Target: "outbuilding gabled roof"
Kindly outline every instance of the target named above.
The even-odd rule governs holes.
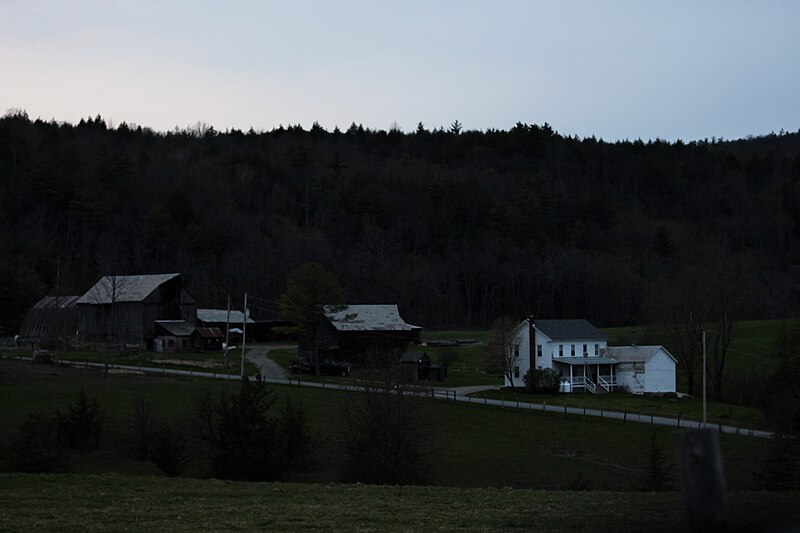
[[[391,304],[368,304],[362,305],[324,306],[325,314],[330,321],[332,326],[338,331],[408,331],[421,329],[420,327],[408,324],[400,317],[397,305]]]
[[[211,339],[224,338],[225,336],[223,332],[219,328],[215,327],[197,327],[196,331],[201,338],[207,339]]]
[[[634,362],[648,362],[659,350],[663,350],[665,354],[677,363],[677,360],[664,347],[659,345],[649,346],[639,346],[634,345],[630,346],[607,346],[606,356],[612,358],[621,363]]]
[[[536,319],[534,322],[535,328],[544,334],[552,340],[603,340],[608,339],[606,335],[585,319]]]
[[[195,329],[194,325],[186,321],[180,320],[156,320],[155,323],[172,335],[178,337],[187,336],[191,336]]]
[[[161,285],[170,280],[180,276],[179,273],[165,274],[136,275],[124,276],[104,276],[77,301],[78,304],[112,304],[112,299],[116,302],[139,302],[145,299]]]

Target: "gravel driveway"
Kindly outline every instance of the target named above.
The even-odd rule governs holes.
[[[268,379],[283,380],[287,379],[286,371],[273,361],[269,356],[269,352],[274,349],[280,349],[293,348],[297,345],[291,344],[284,345],[254,346],[247,351],[246,358],[255,365],[260,368],[262,377]]]

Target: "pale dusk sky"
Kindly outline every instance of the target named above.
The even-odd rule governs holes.
[[[72,122],[98,114],[113,124],[127,122],[163,131],[205,122],[222,131],[229,128],[269,130],[283,123],[346,129],[353,122],[375,129],[389,129],[394,122],[404,131],[413,131],[419,121],[432,129],[459,120],[466,129],[509,129],[517,122],[549,124],[561,134],[619,139],[734,138],[800,128],[800,4],[796,1],[490,1],[295,1],[291,2],[219,1],[0,1],[0,112],[21,107],[33,118]]]

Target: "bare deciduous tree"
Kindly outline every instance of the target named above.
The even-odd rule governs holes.
[[[741,318],[745,302],[749,292],[749,271],[748,266],[735,259],[719,260],[713,269],[706,271],[707,279],[706,283],[708,299],[711,305],[710,334],[707,353],[710,375],[713,385],[714,398],[718,401],[722,399],[724,371],[730,346],[737,334],[736,320]]]
[[[357,390],[346,395],[342,408],[342,430],[341,435],[345,450],[345,458],[342,475],[345,481],[379,484],[401,484],[418,483],[422,480],[423,466],[423,436],[430,433],[424,429],[424,405],[421,392],[415,385],[402,379],[399,363],[390,353],[382,357],[373,354],[369,359],[371,366],[357,380]]]
[[[661,278],[647,299],[645,314],[650,320],[659,325],[665,343],[678,362],[677,371],[686,378],[688,395],[694,394],[702,364],[702,339],[703,323],[708,312],[708,305],[704,295],[705,291],[696,269],[687,267],[671,279]]]
[[[90,291],[90,300],[102,309],[106,340],[104,354],[104,372],[107,373],[110,363],[110,355],[112,343],[120,341],[121,333],[124,324],[118,315],[118,303],[133,290],[129,277],[112,274],[103,277]]]
[[[519,341],[515,335],[515,330],[520,321],[508,316],[498,318],[494,321],[491,329],[487,345],[486,353],[487,363],[487,370],[492,371],[496,371],[502,368],[505,376],[514,388],[514,370],[519,361]]]

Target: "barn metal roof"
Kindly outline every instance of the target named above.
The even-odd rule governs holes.
[[[111,304],[114,289],[116,289],[116,302],[138,302],[144,300],[156,289],[165,282],[180,276],[179,273],[165,274],[136,275],[128,276],[104,276],[77,301],[78,304]]]
[[[363,305],[325,306],[325,314],[335,329],[339,331],[408,331],[422,329],[421,327],[408,324],[400,317],[397,305],[391,304],[361,304]]]
[[[197,309],[197,317],[199,321],[209,323],[225,323],[227,320],[227,309]],[[230,322],[241,324],[243,321],[243,314],[240,310],[230,310]],[[247,323],[250,324],[255,323],[254,319],[247,317]]]
[[[535,328],[553,340],[573,340],[591,339],[604,340],[608,337],[588,321],[584,319],[536,319],[534,322]]]

